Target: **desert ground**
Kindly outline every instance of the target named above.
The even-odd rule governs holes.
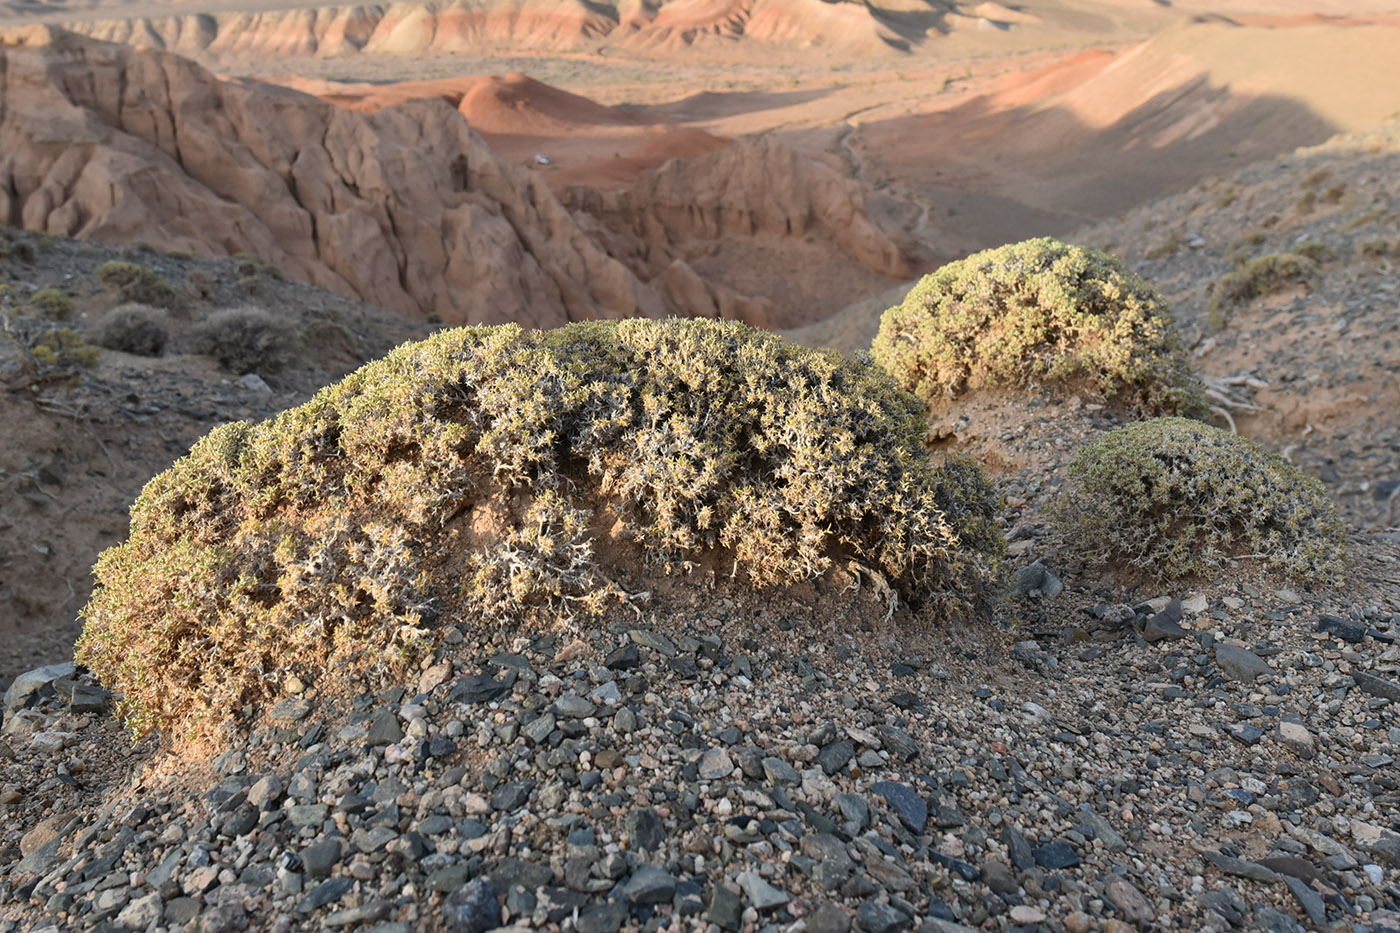
[[[274,0],[0,0],[0,686],[7,685],[0,742],[0,930],[409,929],[842,933],[1140,930],[1400,931],[1400,329],[1400,4],[1369,0],[1025,0],[1018,2],[759,0],[478,0],[331,7]],[[612,528],[610,570],[635,601],[594,621],[497,625],[429,612],[427,653],[391,675],[276,666],[211,729],[170,722],[134,741],[118,682],[72,662],[100,553],[127,542],[132,501],[213,429],[275,418],[399,345],[460,325],[519,325],[529,331],[632,318],[733,320],[864,365],[883,318],[926,274],[979,251],[1044,235],[1108,252],[1163,295],[1213,425],[1255,441],[1319,483],[1340,520],[1352,562],[1341,579],[1290,578],[1243,554],[1223,572],[1177,580],[1091,562],[1057,526],[1053,509],[1077,452],[1141,414],[1080,384],[1015,386],[928,400],[922,440],[934,462],[968,454],[994,482],[1008,588],[964,625],[931,625],[854,562],[796,586],[751,587],[728,550],[677,577],[636,556]],[[227,528],[230,540],[266,517],[256,508]],[[195,600],[175,586],[134,602]],[[461,540],[505,534],[480,524]]]

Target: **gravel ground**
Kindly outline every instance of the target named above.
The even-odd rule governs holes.
[[[11,693],[0,754],[0,798],[8,812],[0,853],[0,930],[483,929],[847,931],[1084,930],[1400,930],[1400,719],[1400,604],[1394,582],[1400,545],[1375,535],[1358,541],[1357,583],[1343,592],[1310,592],[1265,580],[1135,599],[1100,582],[1023,567],[1008,629],[919,634],[829,615],[830,600],[742,603],[717,594],[696,605],[569,636],[454,633],[417,684],[347,699],[287,696],[215,754],[196,747],[169,753],[118,738],[105,695],[84,676],[51,671],[26,698]]]

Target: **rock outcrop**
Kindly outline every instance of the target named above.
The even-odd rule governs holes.
[[[817,233],[876,274],[905,274],[897,246],[868,220],[859,186],[773,142],[730,146],[692,161],[674,160],[607,198],[578,197],[590,212],[573,214],[536,172],[501,161],[448,99],[415,99],[364,114],[298,92],[249,80],[224,80],[173,54],[100,42],[44,26],[0,35],[0,223],[71,236],[218,256],[254,252],[288,276],[412,316],[456,323],[520,323],[544,328],[582,319],[668,315],[737,318],[762,327],[771,324],[770,301],[700,277],[681,241],[725,236]]]

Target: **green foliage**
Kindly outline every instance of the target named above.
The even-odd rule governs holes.
[[[98,349],[86,343],[80,334],[68,327],[45,329],[29,340],[27,350],[35,370],[35,377],[41,381],[55,381],[70,378],[81,370],[95,366],[98,361],[99,353]]]
[[[147,486],[133,507],[130,539],[101,558],[77,657],[126,695],[125,712],[134,730],[200,725],[271,695],[291,672],[310,683],[338,671],[401,672],[418,658],[439,615],[464,625],[554,624],[602,611],[626,596],[609,571],[621,559],[679,574],[704,566],[765,586],[810,581],[853,561],[931,619],[959,617],[992,597],[1003,553],[993,488],[978,466],[958,459],[935,469],[924,456],[921,406],[872,364],[795,346],[735,322],[589,322],[539,334],[512,325],[451,330],[399,349],[270,422],[219,427]]]
[[[1309,257],[1295,253],[1275,253],[1250,260],[1224,276],[1212,289],[1208,305],[1208,325],[1217,330],[1224,325],[1228,312],[1236,305],[1276,291],[1291,284],[1313,282],[1317,273],[1317,263]]]
[[[60,289],[54,288],[44,288],[34,293],[27,302],[28,307],[36,311],[43,316],[52,320],[65,321],[71,319],[76,309],[72,298]]]
[[[1198,384],[1164,301],[1148,283],[1125,270],[1117,257],[1043,238],[986,251],[945,266],[922,280],[899,306],[886,312],[871,350],[876,361],[894,375],[896,382],[925,399],[956,396],[967,390],[996,385],[1025,386],[1039,381],[1082,380],[1105,396],[1123,395],[1143,411],[1193,415],[1203,410]]]
[[[134,263],[112,260],[99,267],[96,274],[103,284],[117,289],[123,301],[132,302],[173,310],[181,310],[183,303],[178,292],[156,272],[146,267]]]
[[[168,318],[164,311],[144,305],[132,303],[120,306],[108,312],[95,327],[95,340],[101,346],[107,349],[149,357],[160,356],[169,340]]]
[[[280,367],[295,336],[292,325],[263,309],[251,306],[225,309],[214,313],[196,328],[193,335],[193,347],[196,352],[212,357],[230,371],[241,374],[257,370],[268,371]]]
[[[1291,575],[1309,579],[1332,579],[1346,567],[1345,528],[1321,483],[1256,444],[1237,435],[1187,419],[1161,418],[1122,426],[1083,448],[1069,468],[1068,482],[1051,510],[1058,527],[1090,563],[1123,562],[1160,579],[1207,575],[1233,558],[1253,558]]]

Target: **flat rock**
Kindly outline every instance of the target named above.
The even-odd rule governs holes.
[[[746,871],[739,874],[736,880],[751,905],[760,912],[771,910],[788,903],[791,899],[786,892],[770,884],[754,871]]]
[[[1253,682],[1257,677],[1273,674],[1272,670],[1264,660],[1252,652],[1237,646],[1219,643],[1215,648],[1215,656],[1216,664],[1226,676],[1233,680],[1248,683]]]
[[[74,662],[63,662],[37,668],[18,675],[10,684],[4,696],[4,702],[7,709],[18,709],[24,706],[30,696],[57,679],[72,675],[76,669]]]
[[[882,797],[893,811],[902,824],[915,833],[922,833],[928,821],[928,805],[909,785],[888,781],[881,781],[872,786],[872,791]]]

